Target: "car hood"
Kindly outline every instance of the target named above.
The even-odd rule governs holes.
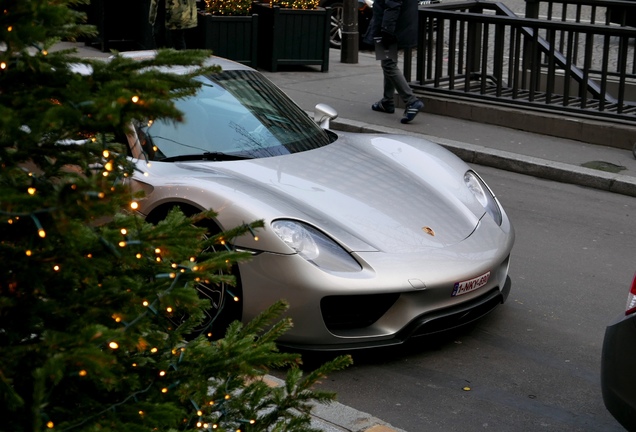
[[[382,135],[366,135],[339,133],[339,139],[330,145],[314,150],[288,155],[241,161],[172,163],[170,177],[179,179],[180,185],[188,176],[197,189],[233,192],[232,206],[253,207],[247,213],[265,221],[286,218],[304,221],[322,230],[352,251],[390,251],[396,253],[405,253],[449,246],[466,239],[475,229],[485,211],[464,184],[463,176],[468,167],[465,163],[438,145],[410,137]]]

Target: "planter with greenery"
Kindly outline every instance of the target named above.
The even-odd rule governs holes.
[[[329,37],[331,9],[318,7],[318,0],[271,0],[267,3],[254,3],[251,10],[259,16],[259,43],[258,66],[275,73],[280,65],[320,65],[322,73],[328,71],[329,65],[329,52],[330,44]]]
[[[257,66],[258,36],[258,16],[251,14],[252,0],[206,0],[205,9],[199,12],[197,28],[188,35],[187,47],[212,50],[214,55],[227,58],[253,67]]]

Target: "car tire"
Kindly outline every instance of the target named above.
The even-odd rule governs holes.
[[[223,338],[228,327],[233,321],[241,320],[243,305],[242,299],[243,295],[238,266],[236,264],[225,270],[219,269],[218,275],[231,274],[235,279],[235,284],[231,286],[223,281],[219,284],[199,283],[195,286],[201,298],[210,300],[211,307],[205,311],[205,316],[202,322],[194,328],[188,339],[192,339],[205,332],[209,340],[217,340]],[[168,212],[173,206],[165,205],[155,211],[147,218],[148,222],[156,224],[167,216]],[[201,221],[198,225],[207,229],[207,236],[211,237],[223,231],[213,220],[206,219]],[[188,206],[180,206],[182,212],[187,216],[191,216],[199,212],[199,210]],[[185,317],[174,316],[171,320],[173,325],[177,326],[184,321]],[[214,252],[225,246],[212,246]]]
[[[195,330],[194,334],[199,334],[205,331],[207,337],[212,340],[216,340],[224,337],[227,327],[233,322],[242,318],[242,300],[243,296],[238,267],[235,263],[229,268],[225,270],[219,269],[217,274],[220,276],[231,274],[235,279],[235,285],[230,285],[224,282],[218,284],[204,283],[197,283],[196,288],[200,297],[210,301],[210,308],[205,311],[205,318]],[[223,231],[211,221],[201,221],[201,226],[205,226],[208,230],[208,236],[213,236]],[[207,252],[213,252],[220,251],[223,245],[212,246],[212,250]]]

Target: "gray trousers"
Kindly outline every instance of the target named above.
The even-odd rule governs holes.
[[[414,95],[403,74],[398,67],[397,61],[390,59],[385,59],[381,61],[384,78],[384,89],[382,103],[386,106],[395,106],[394,95],[396,91],[404,103],[408,106],[418,100]]]

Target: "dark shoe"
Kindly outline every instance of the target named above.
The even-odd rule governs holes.
[[[411,122],[416,116],[420,110],[424,108],[424,103],[420,100],[418,100],[407,106],[404,112],[403,117],[400,122],[404,124]]]
[[[390,113],[394,113],[395,109],[395,107],[391,105],[388,105],[382,102],[383,101],[378,101],[372,105],[372,110],[381,112]]]

